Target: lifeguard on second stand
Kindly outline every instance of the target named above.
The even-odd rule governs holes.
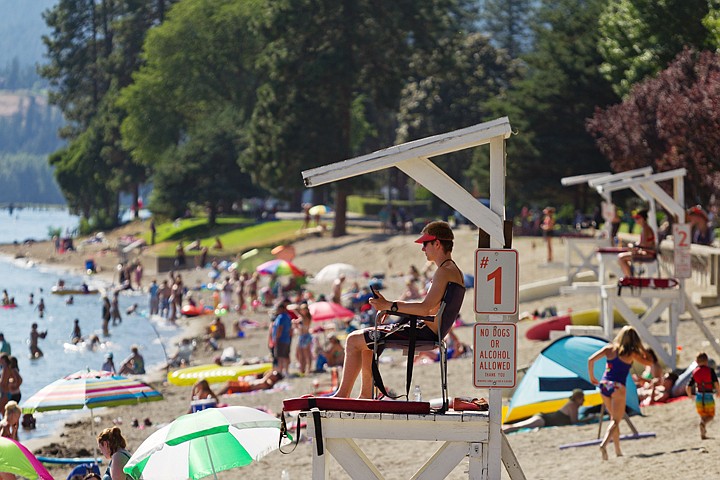
[[[632,262],[637,261],[646,262],[655,260],[657,256],[656,234],[648,223],[648,209],[643,209],[633,214],[633,218],[641,228],[640,241],[636,244],[628,244],[632,250],[618,254],[618,261],[625,277],[633,276]]]

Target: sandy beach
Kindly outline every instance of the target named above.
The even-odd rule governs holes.
[[[508,438],[528,479],[630,479],[657,476],[670,479],[697,476],[712,478],[720,473],[720,463],[711,459],[720,452],[720,423],[709,426],[710,439],[700,441],[697,416],[692,400],[682,401],[643,408],[643,415],[631,418],[638,430],[657,434],[652,438],[622,442],[623,457],[602,461],[597,447],[558,449],[563,444],[594,439],[598,434],[598,424],[542,429],[511,434]],[[385,295],[390,299],[400,295],[403,285],[403,276],[411,266],[424,267],[424,257],[413,236],[388,236],[369,230],[350,230],[350,234],[342,238],[312,237],[295,243],[297,265],[309,272],[317,272],[325,265],[336,262],[350,263],[362,271],[387,274]],[[189,405],[190,388],[173,386],[164,381],[165,371],[148,374],[147,381],[164,395],[165,401],[107,409],[97,413],[96,432],[121,418],[121,427],[132,451],[158,427],[185,413]],[[428,442],[414,442],[410,445],[369,440],[357,442],[387,478],[409,478],[438,447]],[[312,445],[304,439],[289,456],[276,451],[246,468],[222,473],[218,478],[280,478],[282,470],[287,470],[293,480],[311,478]],[[271,391],[225,396],[221,398],[226,404],[259,407],[278,413],[282,410],[282,399],[313,392],[313,381],[329,385],[330,373],[284,379],[281,387]],[[32,450],[50,456],[90,455],[96,443],[90,432],[89,415],[84,412],[63,428],[56,437],[33,443]],[[520,285],[560,276],[565,273],[561,261],[546,266],[544,246],[541,238],[516,238],[514,244],[520,255]],[[0,254],[25,256],[39,262],[71,269],[82,269],[87,252],[56,255],[48,241],[30,246],[1,246]],[[487,396],[487,391],[472,387],[472,358],[459,358],[448,363],[450,396]],[[678,366],[686,367],[699,349],[713,355],[707,341],[688,315],[682,315],[678,333],[678,344],[683,346]],[[599,307],[599,299],[593,296],[557,296],[519,305],[521,312],[552,306],[561,312]],[[246,358],[267,356],[267,329],[261,327],[247,330],[246,337],[221,340],[221,347],[232,346]],[[456,231],[455,261],[464,272],[472,273],[477,234],[474,230],[465,227]],[[518,325],[518,366],[529,365],[549,342],[532,342],[524,337],[532,321],[520,321]],[[424,399],[440,396],[437,364],[416,366],[414,383],[421,385]],[[404,359],[400,353],[389,351],[383,355],[402,367],[381,366],[386,383],[399,390],[404,387]],[[211,316],[178,320],[184,328],[183,336],[198,336],[211,321]],[[228,328],[235,318],[248,318],[266,326],[270,317],[266,310],[248,315],[230,314],[222,318]],[[114,253],[98,254],[103,275],[111,281],[117,259]],[[189,270],[182,273],[188,286],[207,280],[205,270]],[[711,331],[716,332],[720,309],[712,308],[701,311]],[[194,364],[210,363],[215,353],[198,346],[193,359]],[[474,319],[472,296],[469,292],[461,310],[462,316],[466,321]],[[447,478],[467,478],[467,458]],[[466,343],[472,343],[472,328],[456,328],[456,334]],[[153,426],[142,429],[131,427],[132,418],[152,420]],[[332,462],[329,478],[348,478],[336,463]],[[555,259],[564,259],[565,244],[555,239]],[[310,284],[316,294],[330,292],[330,284]],[[58,478],[66,478],[70,468],[54,468],[50,471]],[[165,278],[146,267],[145,280]],[[141,232],[143,225],[134,224],[126,228],[129,233]],[[622,424],[622,433],[629,433],[627,425]],[[33,392],[23,392],[25,399]]]

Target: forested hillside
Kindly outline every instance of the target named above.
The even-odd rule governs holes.
[[[15,154],[0,153],[0,203],[12,202],[19,203],[29,203],[60,204],[65,202],[53,177],[52,171],[48,165],[47,155]]]
[[[58,137],[58,130],[63,124],[62,114],[57,108],[50,105],[47,99],[47,81],[38,75],[36,66],[42,62],[44,50],[41,37],[50,31],[41,13],[56,4],[56,0],[34,0],[28,1],[0,0],[0,202],[66,203],[53,176],[53,171],[48,162],[48,154],[60,148],[63,143]]]

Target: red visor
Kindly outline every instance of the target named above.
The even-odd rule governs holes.
[[[414,242],[420,244],[437,240],[446,241],[453,241],[450,239],[446,240],[446,239],[439,238],[433,235],[427,234],[429,233],[425,233]]]

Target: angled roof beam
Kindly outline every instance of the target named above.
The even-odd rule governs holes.
[[[604,185],[614,183],[626,179],[651,175],[653,171],[651,167],[644,167],[639,169],[631,170],[609,175],[605,177],[601,177],[589,180],[588,185],[594,188]]]
[[[627,178],[620,181],[602,185],[599,185],[595,188],[600,192],[610,192],[628,188],[630,188],[635,185],[645,184],[648,182],[657,182],[675,179],[676,178],[684,177],[687,169],[681,168],[675,170],[667,171],[646,176],[647,177]]]
[[[459,212],[474,224],[485,231],[492,237],[498,239],[504,238],[501,218],[491,210],[481,203],[432,162],[428,159],[417,159],[413,160],[407,160],[395,166],[422,185]]]
[[[561,179],[561,184],[564,186],[569,186],[576,185],[588,182],[591,180],[607,176],[612,174],[609,172],[602,172],[598,173],[588,174],[575,176],[565,177]]]
[[[507,116],[498,119],[451,132],[430,137],[406,143],[347,160],[327,165],[302,172],[306,187],[312,187],[391,167],[402,161],[413,159],[425,159],[480,145],[488,144],[492,138],[499,137],[508,138],[511,133],[511,127]]]

